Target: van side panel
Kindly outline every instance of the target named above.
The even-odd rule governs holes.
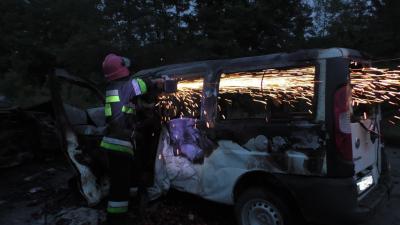
[[[333,178],[304,176],[300,176],[285,174],[273,174],[281,183],[290,188],[291,193],[294,193],[294,197],[300,208],[302,215],[308,220],[306,221],[327,224],[343,224],[341,220],[345,219],[345,214],[348,214],[354,211],[357,206],[357,191],[352,178]]]
[[[327,175],[330,177],[349,177],[354,175],[354,166],[353,162],[348,162],[342,159],[337,150],[335,145],[334,124],[334,97],[336,90],[349,82],[349,59],[341,58],[333,58],[327,60],[326,67],[326,79],[325,116],[326,126],[328,134],[327,145]]]

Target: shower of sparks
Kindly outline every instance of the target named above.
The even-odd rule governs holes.
[[[179,117],[187,117],[196,118],[200,117],[200,111],[199,113],[201,98],[202,82],[198,82],[197,81],[189,82],[187,81],[179,82],[178,87],[178,92],[171,94],[163,95],[159,97],[157,105],[161,113],[162,117],[162,121],[168,121],[171,119]]]
[[[219,103],[224,102],[228,104],[232,104],[232,100],[229,96],[237,93],[250,95],[254,103],[266,105],[270,104],[270,99],[274,104],[281,105],[286,105],[293,108],[297,107],[299,103],[306,106],[302,111],[312,113],[312,102],[314,95],[314,87],[321,82],[315,80],[315,67],[306,67],[304,68],[282,70],[270,69],[258,72],[247,72],[228,74],[222,74],[219,85]],[[361,68],[359,69],[352,69],[350,72],[352,91],[353,106],[362,105],[369,105],[379,103],[387,103],[398,107],[400,100],[400,70],[394,70],[371,68]],[[203,79],[197,79],[193,80],[186,80],[178,82],[178,93],[161,96],[158,103],[164,115],[163,120],[167,121],[172,118],[183,117],[199,117],[200,113],[203,84]],[[217,109],[221,112],[221,105],[219,104]],[[221,117],[225,120],[225,114]]]
[[[304,101],[311,106],[312,99],[314,94],[313,91],[315,82],[314,77],[315,72],[314,67],[307,67],[307,68],[283,70],[276,70],[272,69],[259,72],[247,73],[236,73],[227,75],[223,74],[220,83],[220,93],[224,94],[229,93],[235,93],[248,94],[252,97],[253,101],[266,105],[269,98],[280,104],[285,103],[292,107],[295,102]]]
[[[267,100],[272,99],[275,103],[280,104],[286,103],[293,108],[296,102],[305,101],[310,108],[305,111],[311,113],[311,109],[314,85],[314,67],[305,67],[307,68],[284,70],[277,70],[271,69],[259,72],[245,73],[222,74],[219,86],[219,90],[220,96],[224,95],[223,101],[229,104],[233,103],[231,98],[230,100],[228,95],[238,93],[243,94],[247,94],[257,103],[267,105]],[[200,116],[200,104],[202,95],[203,83],[202,79],[189,80],[191,81],[183,80],[178,83],[178,92],[168,95],[164,95],[159,98],[159,104],[163,117],[163,121],[167,121],[172,118],[183,117],[194,117],[196,118]],[[218,105],[218,110],[221,111],[221,105]],[[225,120],[225,115],[220,116]],[[207,112],[203,112],[205,115]]]
[[[385,102],[397,106],[399,105],[400,98],[400,70],[394,70],[371,68],[364,68],[360,69],[355,69],[351,71],[351,81],[353,93],[352,95],[353,101],[353,105],[362,104],[368,104],[381,103]]]

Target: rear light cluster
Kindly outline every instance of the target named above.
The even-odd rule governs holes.
[[[334,101],[334,112],[335,130],[334,128],[335,134],[335,142],[337,151],[341,154],[342,158],[351,162],[353,153],[352,152],[352,142],[350,121],[351,109],[351,89],[349,84],[340,88],[335,92]]]
[[[361,194],[370,188],[374,184],[374,180],[372,175],[368,175],[362,178],[357,181],[357,188],[358,194]]]

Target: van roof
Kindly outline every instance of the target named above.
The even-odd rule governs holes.
[[[305,63],[323,59],[334,58],[348,58],[361,60],[366,57],[357,50],[342,48],[330,48],[328,49],[306,49],[288,53],[279,53],[256,56],[229,59],[197,61],[188,63],[174,64],[138,71],[134,76],[140,77],[153,76],[159,77],[158,76],[190,75],[209,74],[207,75],[215,74],[216,71],[220,72],[229,73],[259,70],[267,68],[275,68],[295,66],[301,63]]]

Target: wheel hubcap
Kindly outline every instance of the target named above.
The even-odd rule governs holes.
[[[256,199],[250,201],[245,204],[243,209],[242,212],[242,218],[243,224],[248,225],[283,225],[283,221],[279,212],[271,203],[265,200],[261,199]]]

